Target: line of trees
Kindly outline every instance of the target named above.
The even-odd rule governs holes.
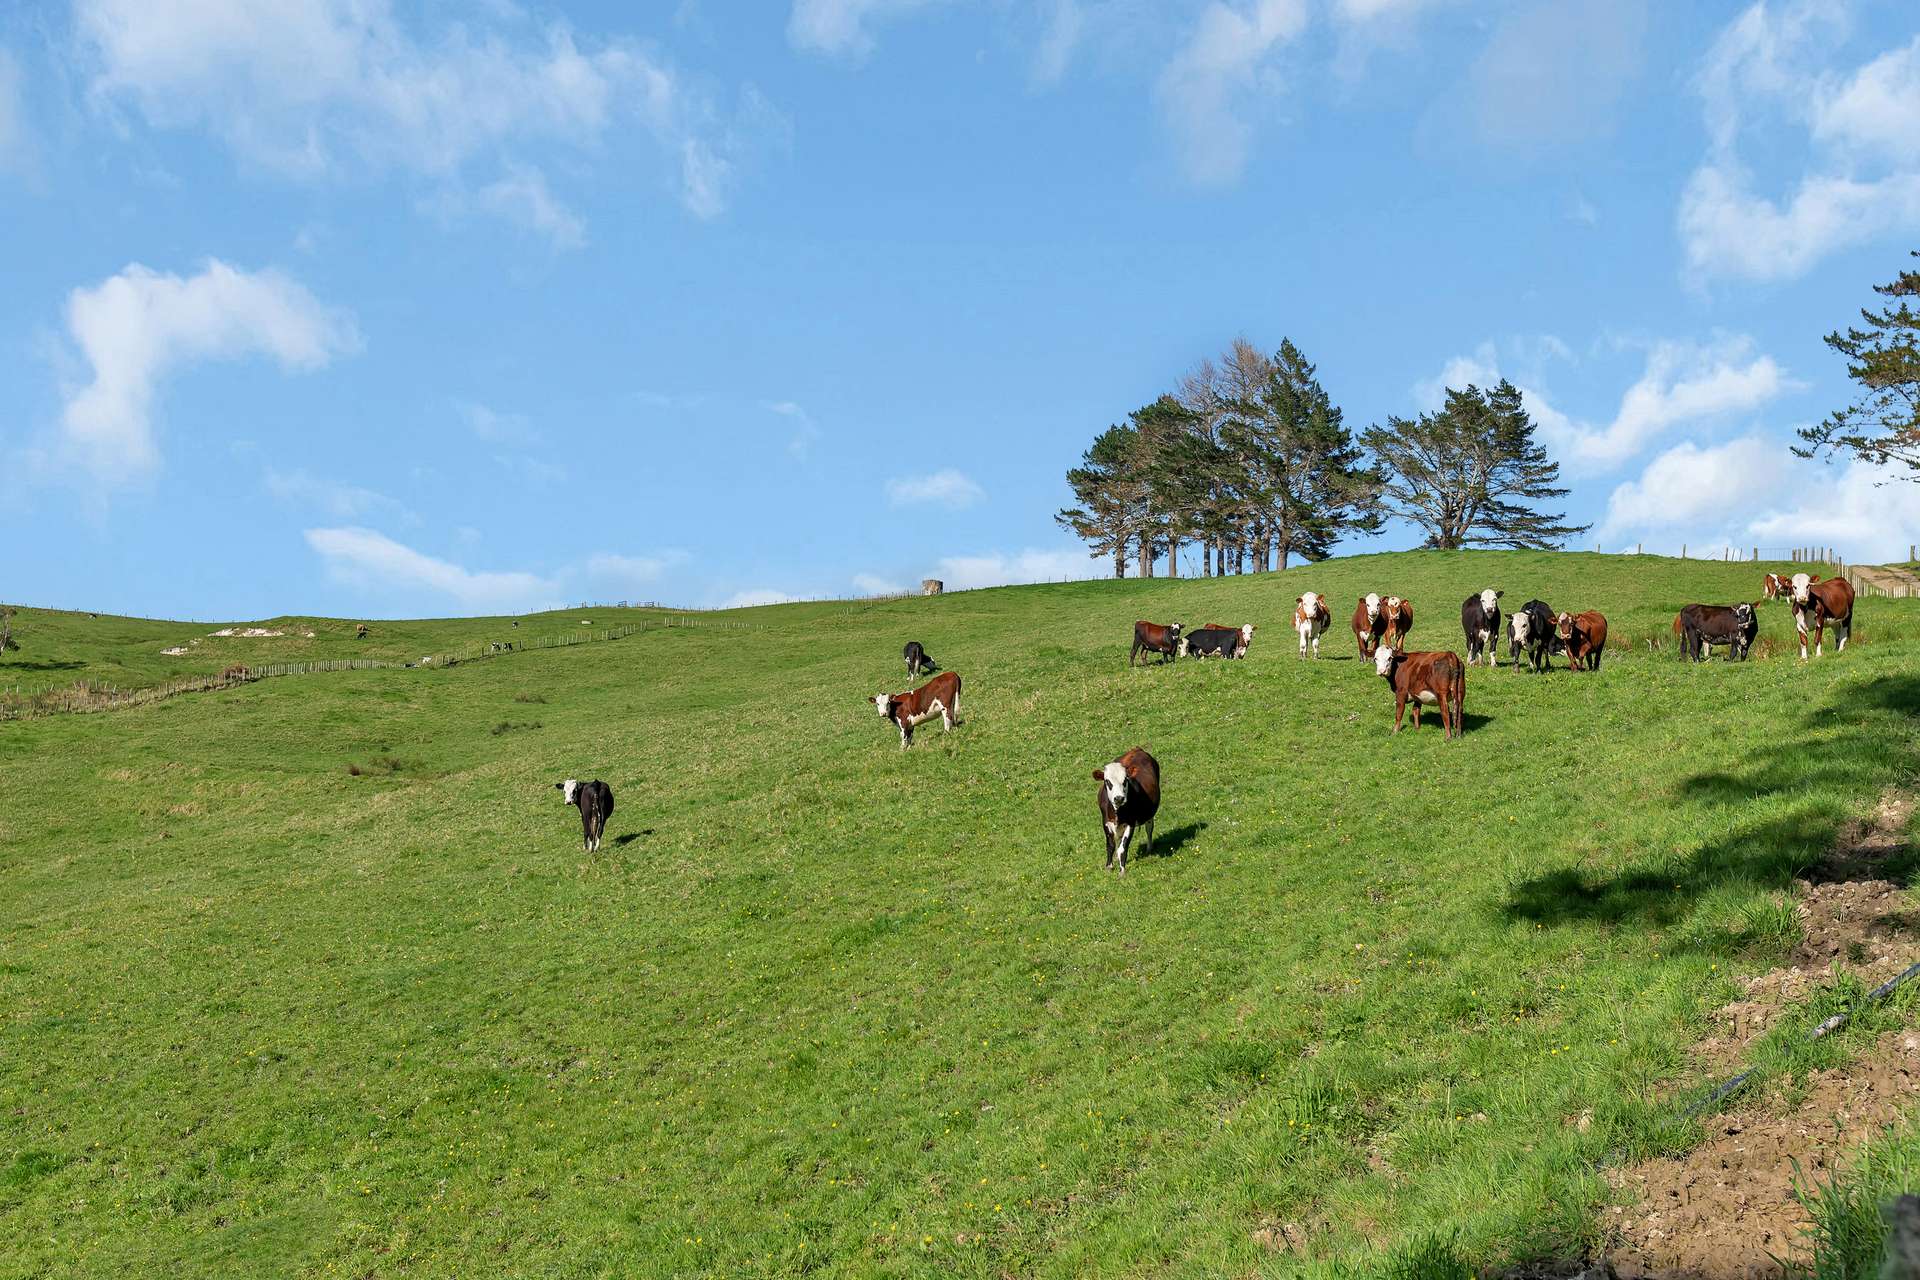
[[[1321,561],[1344,536],[1378,533],[1389,516],[1406,520],[1425,530],[1429,547],[1497,546],[1523,548],[1556,546],[1588,527],[1564,524],[1564,514],[1539,511],[1525,504],[1559,498],[1558,467],[1537,443],[1518,390],[1504,380],[1492,390],[1449,390],[1441,410],[1368,428],[1356,442],[1312,365],[1290,340],[1267,356],[1242,337],[1216,359],[1204,359],[1171,391],[1101,432],[1066,478],[1077,505],[1057,512],[1056,521],[1087,543],[1094,557],[1111,557],[1116,577],[1124,577],[1129,559],[1146,578],[1161,558],[1176,577],[1183,545],[1197,546],[1204,575],[1284,570],[1293,557]]]

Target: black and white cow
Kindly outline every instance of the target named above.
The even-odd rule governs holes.
[[[614,798],[610,787],[601,780],[583,781],[568,779],[555,784],[556,789],[562,790],[565,803],[578,807],[581,814],[584,850],[589,853],[597,852],[600,846],[606,821],[614,812]]]
[[[1210,625],[1182,635],[1178,651],[1181,656],[1239,658],[1244,657],[1254,631],[1254,624],[1246,624],[1238,628]]]
[[[1497,600],[1504,592],[1487,588],[1466,599],[1462,607],[1462,619],[1468,650],[1468,665],[1476,665],[1483,654],[1492,666],[1497,668],[1497,651],[1501,630],[1501,611]]]
[[[1534,599],[1509,616],[1510,656],[1517,667],[1523,654],[1527,656],[1534,672],[1551,669],[1551,656],[1556,640],[1556,614],[1542,601]]]
[[[922,672],[931,673],[938,670],[938,665],[926,652],[919,641],[910,641],[904,646],[903,655],[910,678],[917,678]]]

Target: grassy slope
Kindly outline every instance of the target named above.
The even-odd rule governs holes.
[[[571,634],[585,619],[602,628],[670,617],[668,610],[589,608],[512,616],[370,622],[368,638],[355,639],[356,620],[290,616],[233,623],[192,623],[21,607],[14,623],[21,650],[0,656],[0,692],[33,693],[87,679],[127,688],[158,684],[177,677],[218,673],[234,663],[266,663],[358,658],[405,662],[477,643]],[[257,627],[285,632],[281,637],[215,637],[212,632],[230,627]],[[163,649],[188,646],[184,656],[164,656]]]
[[[1623,649],[1598,676],[1469,672],[1467,739],[1447,745],[1434,726],[1389,740],[1390,702],[1337,623],[1320,664],[1297,663],[1283,629],[1296,592],[1400,591],[1420,605],[1418,642],[1459,649],[1458,601],[1481,584],[1609,613],[1617,634],[1658,634],[1686,599],[1753,598],[1758,569],[1590,555],[1422,554],[1348,559],[1275,577],[1047,586],[865,605],[801,605],[757,612],[755,633],[675,631],[455,668],[286,678],[128,712],[0,725],[0,1135],[0,1273],[774,1275],[1277,1275],[1451,1227],[1480,1259],[1572,1250],[1593,1227],[1600,1153],[1671,1140],[1649,1101],[1678,1077],[1701,1010],[1726,998],[1744,936],[1765,939],[1780,889],[1845,819],[1920,763],[1920,602],[1863,602],[1858,642],[1841,660],[1692,666]],[[1121,882],[1102,874],[1091,769],[1139,741],[1164,763],[1163,845]],[[966,677],[965,726],[902,754],[863,696],[902,685],[898,648],[910,636]],[[1260,623],[1250,660],[1127,671],[1123,646],[1136,616]],[[606,853],[589,863],[550,784],[566,774],[606,777],[619,796]],[[1305,1253],[1272,1252],[1255,1233],[1278,1223]],[[1762,632],[1783,649],[1791,623],[1771,605]],[[379,757],[403,767],[352,777],[345,765]]]

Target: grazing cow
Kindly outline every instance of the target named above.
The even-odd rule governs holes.
[[[894,723],[900,730],[902,751],[910,747],[915,726],[937,715],[943,720],[943,731],[949,731],[959,723],[959,702],[961,691],[961,680],[957,673],[947,672],[936,676],[918,689],[905,693],[876,695],[871,700],[881,717]]]
[[[1795,574],[1790,583],[1789,597],[1793,606],[1802,660],[1807,658],[1807,636],[1810,625],[1814,633],[1815,657],[1823,656],[1824,626],[1831,621],[1837,634],[1836,652],[1843,652],[1850,637],[1855,591],[1844,577],[1821,581],[1813,575]]]
[[[1551,656],[1556,638],[1556,615],[1545,602],[1535,598],[1509,617],[1510,657],[1517,666],[1523,653],[1527,656],[1534,672],[1551,669]]]
[[[1124,874],[1129,843],[1136,832],[1142,833],[1141,852],[1151,852],[1155,817],[1160,803],[1160,771],[1156,760],[1143,746],[1126,751],[1118,760],[1092,772],[1099,784],[1098,800],[1106,842],[1106,867]]]
[[[1237,627],[1210,623],[1204,627],[1183,635],[1179,643],[1180,656],[1244,658],[1255,628],[1252,623]]]
[[[1418,730],[1423,704],[1439,703],[1445,737],[1450,740],[1463,731],[1465,669],[1458,656],[1448,651],[1410,653],[1398,652],[1384,643],[1375,651],[1376,672],[1387,680],[1395,695],[1396,705],[1395,735],[1400,732],[1406,704],[1413,699],[1413,725]]]
[[[938,669],[937,664],[925,651],[919,641],[908,641],[903,650],[903,655],[910,678],[917,678],[923,672],[932,673]]]
[[[1711,657],[1711,648],[1715,643],[1728,646],[1734,659],[1744,661],[1759,628],[1757,605],[1743,602],[1730,606],[1691,604],[1682,609],[1675,619],[1674,630],[1680,637],[1680,657],[1684,660],[1703,661]]]
[[[1607,619],[1597,611],[1584,611],[1577,614],[1562,612],[1556,620],[1556,633],[1568,656],[1570,669],[1595,671],[1599,669],[1607,635]]]
[[[1317,659],[1320,639],[1330,625],[1330,612],[1321,596],[1314,592],[1307,592],[1296,598],[1296,607],[1293,617],[1293,627],[1299,639],[1299,658],[1309,657],[1309,646],[1313,658]]]
[[[1359,599],[1352,621],[1352,629],[1356,637],[1361,657],[1371,658],[1381,640],[1386,623],[1382,608],[1382,600],[1378,594],[1370,593]]]
[[[1182,626],[1179,622],[1161,625],[1145,621],[1136,621],[1132,646],[1129,656],[1129,666],[1133,667],[1136,657],[1144,653],[1157,653],[1163,655],[1162,662],[1173,661],[1179,652]]]
[[[1466,599],[1462,607],[1462,620],[1468,648],[1468,665],[1476,665],[1483,653],[1493,667],[1497,668],[1497,650],[1501,627],[1501,612],[1497,600],[1504,592],[1487,588]]]
[[[607,820],[614,811],[614,798],[610,787],[601,780],[582,782],[571,778],[555,784],[556,789],[562,790],[565,803],[578,807],[581,815],[585,853],[595,853],[599,849]]]
[[[1765,574],[1763,579],[1764,599],[1770,601],[1786,597],[1790,592],[1791,578],[1786,576],[1770,572]],[[1808,575],[1811,581],[1819,581],[1819,575]]]
[[[1397,596],[1388,596],[1382,603],[1381,611],[1385,624],[1382,643],[1404,652],[1404,641],[1413,624],[1413,613],[1410,602]]]

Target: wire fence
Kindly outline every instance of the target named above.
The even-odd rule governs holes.
[[[733,620],[669,617],[641,620],[615,627],[497,641],[476,641],[465,646],[412,661],[393,659],[345,658],[233,664],[220,673],[185,676],[157,683],[125,687],[106,681],[83,679],[56,689],[23,694],[18,688],[0,691],[0,721],[60,714],[111,711],[148,705],[177,695],[223,689],[264,679],[346,671],[386,669],[443,669],[474,661],[511,654],[614,641],[649,630],[688,629],[755,630],[754,624]]]

